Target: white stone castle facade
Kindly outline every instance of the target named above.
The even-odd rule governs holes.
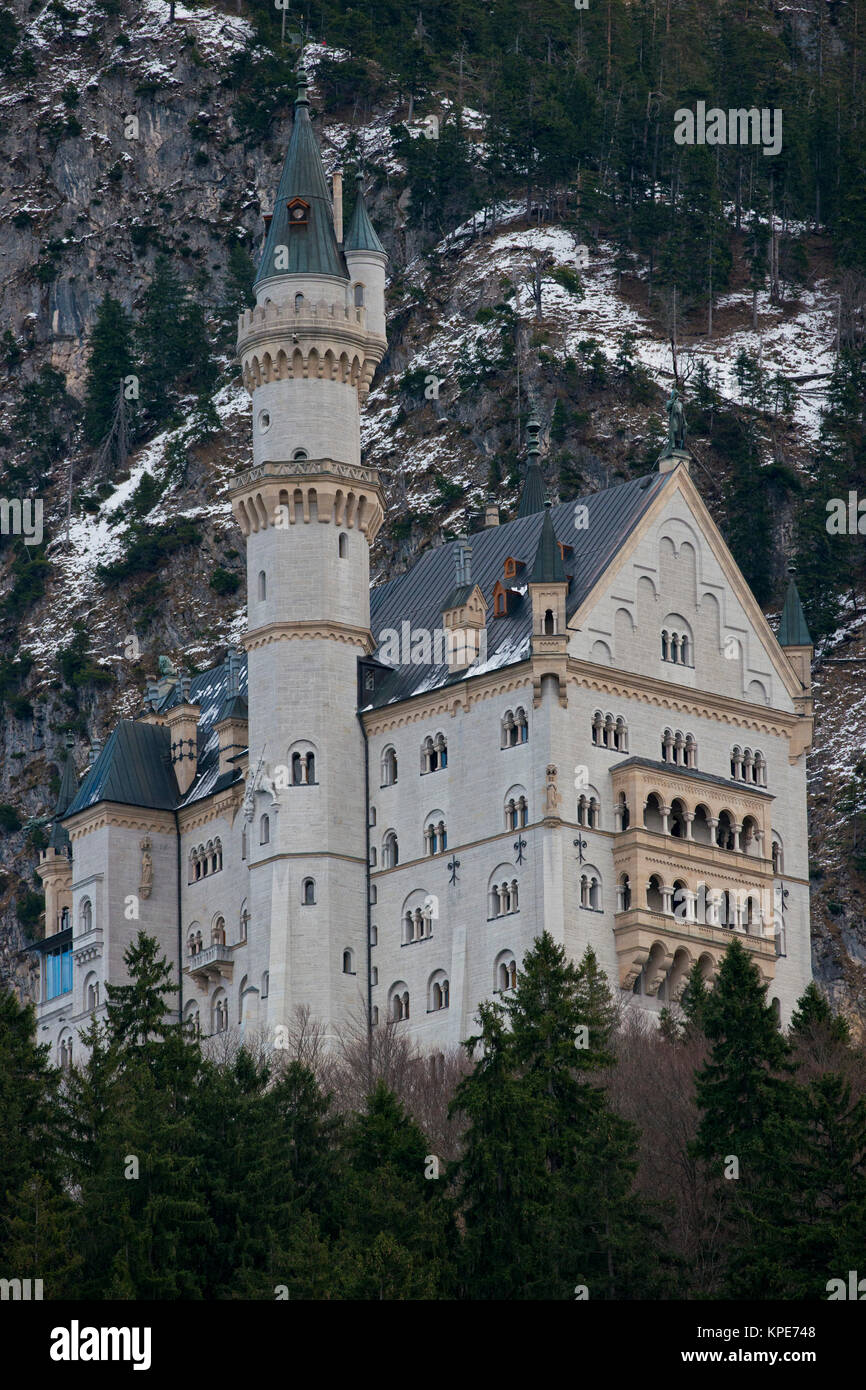
[[[544,506],[535,425],[518,519],[501,526],[492,507],[479,534],[428,550],[406,574],[370,592],[370,549],[385,515],[377,471],[361,462],[359,410],[385,349],[385,256],[359,195],[344,238],[338,188],[330,197],[302,91],[251,310],[240,318],[238,351],[252,400],[253,465],[231,482],[233,510],[247,545],[248,620],[242,652],[193,680],[162,674],[138,719],[120,722],[80,783],[68,760],[50,844],[38,866],[46,891],[45,939],[36,944],[39,1035],[60,1065],[82,1053],[78,1033],[105,1010],[105,984],[124,980],[123,953],[140,929],[154,936],[177,968],[181,1013],[206,1035],[234,1028],[271,1037],[304,1007],[331,1032],[353,1018],[405,1028],[423,1047],[444,1048],[470,1035],[480,1000],[513,988],[522,958],[544,928],[577,960],[589,944],[629,1006],[655,1011],[678,998],[693,962],[712,980],[732,933],[749,949],[785,1022],[811,975],[805,765],[811,737],[810,640],[792,581],[778,638],[769,627],[694,486],[685,449],[670,449],[655,473],[567,504]]]

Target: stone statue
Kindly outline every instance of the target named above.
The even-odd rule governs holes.
[[[556,814],[561,797],[558,791],[556,782],[557,774],[557,768],[553,765],[549,765],[546,770],[547,783],[546,784],[546,799],[545,810],[547,814]]]
[[[150,897],[153,880],[153,863],[150,838],[146,836],[139,844],[142,851],[141,874],[141,880],[139,888],[139,894],[142,899],[146,899]]]
[[[683,406],[676,386],[673,385],[666,407],[669,418],[668,439],[668,452],[685,447],[685,439],[686,427]]]
[[[160,677],[173,676],[177,674],[170,658],[161,654],[158,658],[158,669]]]

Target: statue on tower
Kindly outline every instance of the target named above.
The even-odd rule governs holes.
[[[683,407],[676,384],[671,390],[666,406],[669,419],[667,452],[670,453],[675,450],[681,450],[685,448],[686,425]]]

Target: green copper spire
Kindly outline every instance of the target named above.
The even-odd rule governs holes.
[[[813,645],[792,571],[788,571],[790,575],[778,635],[779,644],[784,647],[809,646]]]
[[[557,542],[552,520],[550,500],[544,503],[544,519],[533,566],[529,579],[530,583],[566,582],[566,577],[561,552]]]
[[[529,440],[527,448],[527,464],[523,487],[517,513],[517,517],[523,517],[541,512],[545,505],[546,493],[543,476],[538,460],[541,451],[539,440],[541,425],[533,414],[527,425],[527,432]]]
[[[349,229],[345,237],[344,251],[363,250],[377,251],[384,254],[384,249],[374,229],[367,213],[363,189],[363,176],[359,172],[356,176],[357,194]]]
[[[274,276],[298,274],[322,274],[348,280],[346,268],[336,240],[331,199],[318,145],[311,125],[306,77],[302,72],[299,76],[292,133],[280,181],[256,283]],[[306,206],[297,220],[290,215],[289,201],[300,198]]]

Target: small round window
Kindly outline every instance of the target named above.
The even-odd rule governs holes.
[[[266,410],[262,410],[259,415],[258,422],[260,432],[265,432],[270,428],[271,420],[270,413]]]

